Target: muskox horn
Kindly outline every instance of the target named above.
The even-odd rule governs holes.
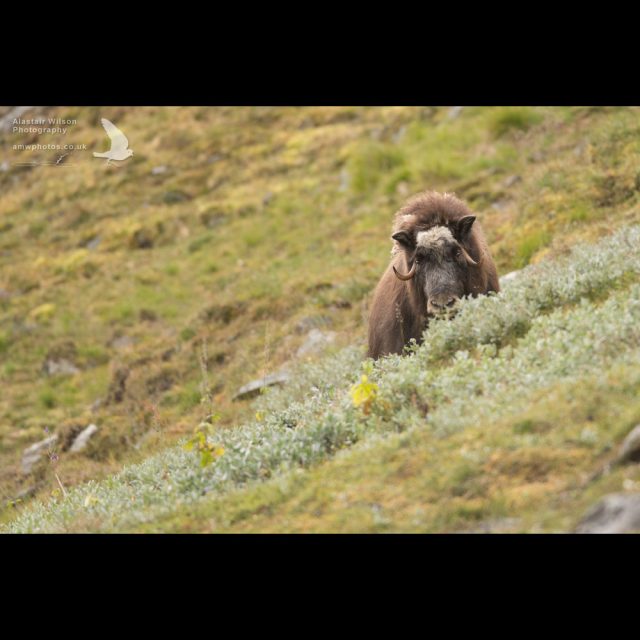
[[[461,247],[461,250],[463,255],[465,259],[468,264],[473,266],[477,266],[478,263],[474,260],[464,248],[465,247]]]
[[[393,266],[393,270],[397,278],[404,281],[408,281],[408,280],[412,279],[416,272],[417,265],[417,261],[416,261],[410,271],[405,275],[402,274],[398,272],[395,266]]]

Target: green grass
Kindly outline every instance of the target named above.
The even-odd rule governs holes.
[[[549,244],[551,240],[551,236],[546,230],[542,229],[533,232],[521,240],[517,246],[516,253],[516,266],[519,268],[526,266],[534,255],[542,248]]]
[[[594,246],[582,246],[566,259],[530,268],[501,294],[466,301],[455,320],[437,323],[426,333],[426,342],[409,357],[389,357],[367,367],[379,390],[367,414],[353,404],[349,389],[358,377],[359,350],[346,349],[320,364],[301,365],[290,386],[265,394],[256,405],[256,419],[236,429],[217,429],[210,441],[225,453],[203,470],[193,454],[179,447],[167,450],[104,481],[71,489],[68,497],[26,509],[9,528],[16,531],[125,530],[137,527],[202,527],[201,514],[223,508],[222,522],[252,521],[255,513],[268,530],[273,526],[257,496],[272,495],[256,485],[274,478],[283,500],[297,501],[281,486],[300,486],[294,479],[301,470],[317,468],[306,487],[321,504],[316,508],[296,511],[287,522],[300,522],[304,530],[434,530],[463,528],[506,512],[523,519],[535,503],[539,519],[548,515],[540,508],[540,495],[518,502],[517,490],[510,486],[515,477],[524,486],[543,482],[546,499],[556,496],[553,481],[568,487],[579,470],[585,471],[630,428],[628,415],[615,436],[604,424],[578,430],[573,420],[560,430],[535,427],[545,414],[548,420],[563,419],[576,403],[561,399],[543,412],[537,407],[560,389],[579,389],[581,385],[594,385],[603,370],[612,378],[627,370],[640,380],[637,364],[640,317],[640,259],[626,257],[640,255],[640,227],[632,227]],[[314,485],[313,477],[326,477],[324,462],[335,457],[338,466],[353,455],[360,469],[360,500],[405,457],[430,460],[421,492],[441,496],[437,508],[415,528],[393,518],[394,506],[384,518],[375,508],[339,525],[323,518],[329,500],[325,485]],[[223,505],[235,513],[236,503],[248,500],[255,506],[238,519],[225,514]],[[492,444],[475,452],[463,445],[486,432]],[[488,481],[486,469],[495,462],[506,487]],[[611,293],[602,300],[589,301],[589,292],[604,289]],[[446,450],[448,466],[443,463],[433,448]],[[413,444],[398,445],[401,433]],[[577,402],[584,412],[594,404]],[[379,461],[375,474],[368,458]],[[238,497],[237,490],[246,491],[251,498]],[[381,462],[377,450],[388,452]],[[376,496],[373,505],[388,498]],[[201,515],[192,521],[192,510]]]
[[[348,166],[352,176],[352,187],[357,194],[366,193],[375,188],[383,177],[386,178],[391,173],[398,176],[398,168],[405,164],[405,160],[402,152],[396,148],[387,144],[369,142],[358,147],[352,155]],[[406,169],[401,169],[401,174],[406,175]]]
[[[501,137],[514,131],[524,131],[541,122],[542,117],[539,111],[534,108],[516,107],[496,109],[492,114],[490,124],[491,131],[497,137]]]

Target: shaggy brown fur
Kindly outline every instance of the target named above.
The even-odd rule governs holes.
[[[419,262],[421,270],[409,281],[400,281],[393,271],[394,266],[401,274],[406,274],[419,257],[415,242],[418,233],[440,225],[449,229],[452,235],[452,250],[458,249],[457,256],[463,255],[459,248],[465,249],[472,260],[455,266],[457,277],[457,291],[468,297],[499,290],[499,278],[480,224],[472,219],[470,229],[464,229],[465,223],[457,223],[463,218],[473,215],[466,204],[452,194],[442,194],[434,192],[425,192],[413,197],[396,213],[393,228],[393,236],[398,237],[398,232],[405,232],[410,243],[394,242],[391,261],[374,292],[369,321],[369,356],[374,358],[393,353],[402,353],[404,347],[413,338],[419,343],[428,324],[428,302],[424,282],[429,276],[428,270],[434,268],[427,260]]]

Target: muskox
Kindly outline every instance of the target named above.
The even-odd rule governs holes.
[[[430,318],[453,315],[457,301],[464,296],[473,296],[499,290],[499,278],[480,225],[466,204],[452,194],[431,192],[424,192],[410,199],[395,215],[392,238],[394,242],[391,262],[379,282],[373,296],[369,321],[369,356],[376,359],[386,354],[399,354],[413,338],[419,344]]]

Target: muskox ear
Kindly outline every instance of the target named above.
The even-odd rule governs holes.
[[[411,249],[415,246],[414,240],[412,236],[408,231],[403,230],[397,232],[392,235],[392,239],[397,241],[401,245],[406,248]]]
[[[463,241],[467,240],[470,234],[473,225],[477,217],[472,215],[468,215],[459,219],[456,223],[456,232],[455,234],[459,241]]]

